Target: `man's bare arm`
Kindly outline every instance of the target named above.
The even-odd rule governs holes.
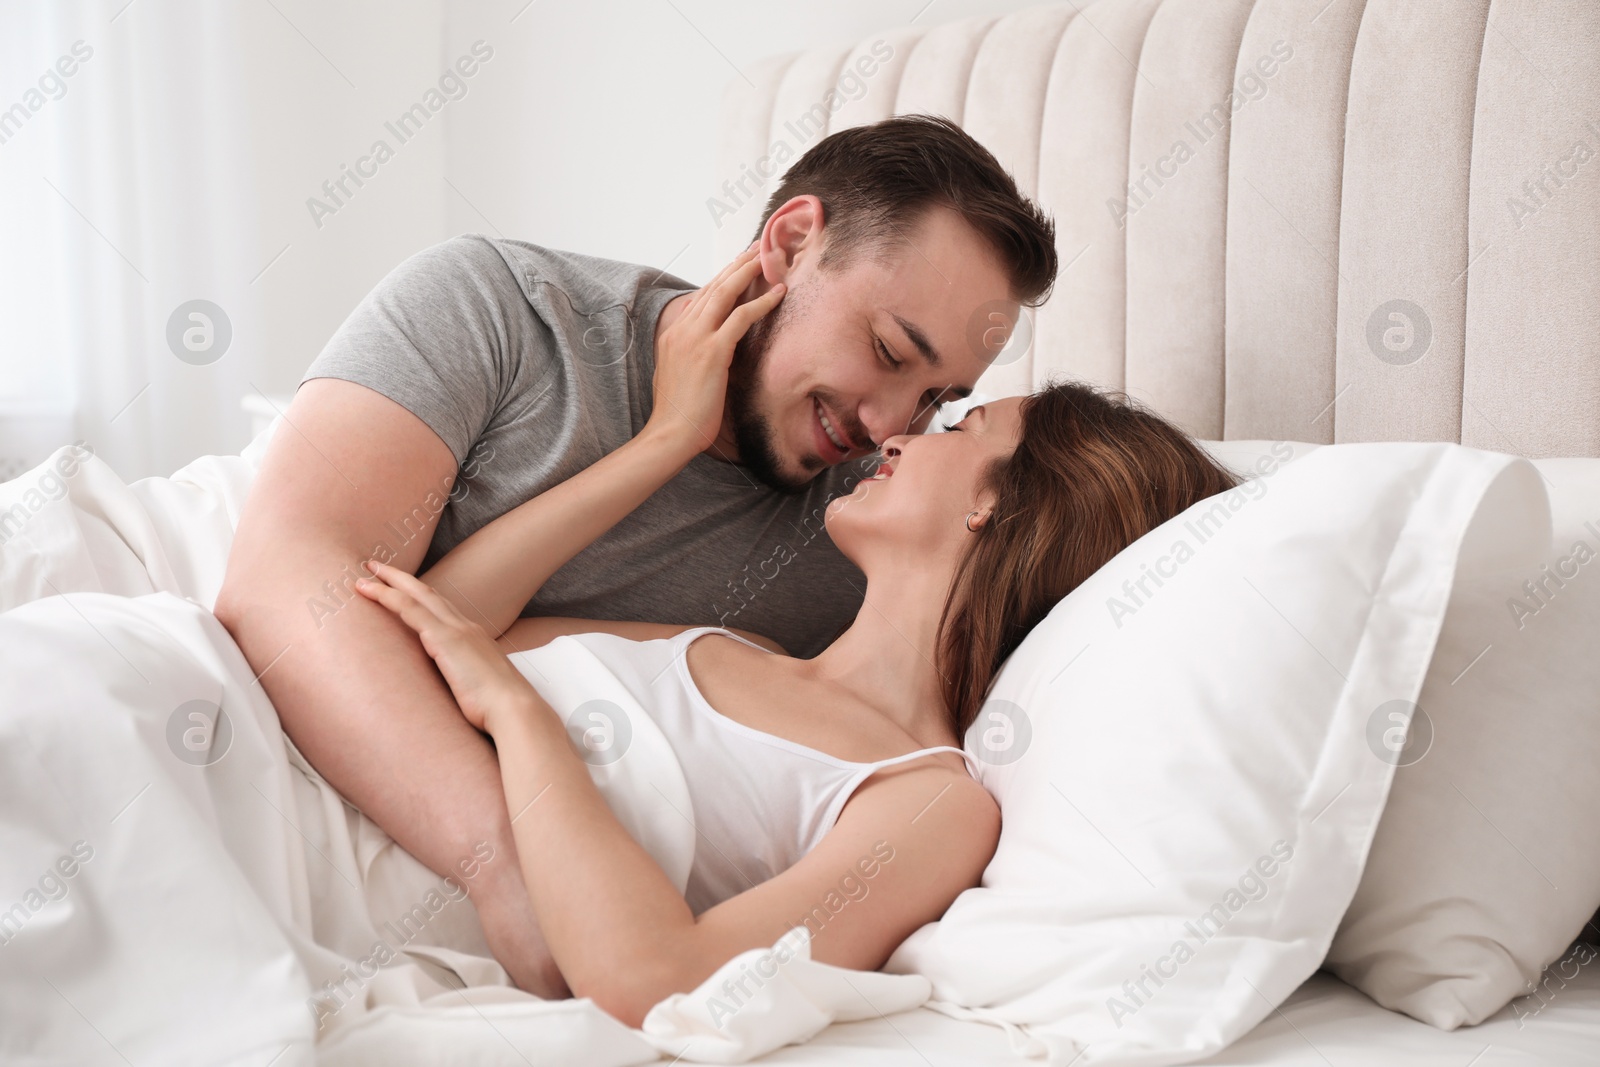
[[[486,840],[500,861],[484,865],[473,885],[473,898],[495,956],[520,986],[542,996],[562,995],[564,988],[540,936],[520,870],[495,756],[489,742],[467,723],[414,634],[381,608],[353,592],[353,580],[381,541],[396,553],[388,562],[413,574],[423,558],[457,469],[450,449],[425,423],[401,406],[372,390],[342,380],[322,378],[304,382],[275,434],[242,513],[214,612],[238,643],[272,701],[288,736],[332,785],[435,873],[450,874]],[[409,542],[398,544],[394,529],[411,530]]]

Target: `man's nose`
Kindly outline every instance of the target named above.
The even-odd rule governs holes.
[[[879,449],[893,436],[920,433],[920,425],[925,426],[935,408],[927,405],[921,400],[919,397],[862,411],[862,421],[874,441],[879,443]]]

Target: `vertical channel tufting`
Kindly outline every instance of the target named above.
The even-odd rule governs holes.
[[[1239,49],[1253,0],[1165,0],[1150,25],[1139,61],[1140,75],[1134,93],[1125,215],[1127,250],[1127,391],[1199,437],[1216,438],[1222,434],[1225,259],[1229,124],[1239,99],[1235,79]]]
[[[1044,103],[1058,42],[1075,9],[1069,5],[1054,5],[1023,10],[1000,19],[986,34],[973,63],[962,127],[990,150],[1014,178],[1025,195],[1034,196],[1037,188],[1040,135]],[[1031,390],[1033,351],[1023,350],[1017,358],[996,362],[980,380],[980,390],[1005,396]]]
[[[753,95],[771,102],[759,126],[760,138],[747,146],[745,156],[729,158],[722,180],[732,185],[715,192],[737,208],[732,216],[719,219],[717,246],[719,263],[728,261],[753,238],[765,201],[790,163],[827,134],[833,114],[827,96],[836,87],[844,61],[852,50],[846,46],[834,46],[800,53],[785,60],[774,83],[769,82],[774,72],[764,68],[747,74],[758,86]],[[741,79],[730,92],[752,91]]]
[[[724,92],[715,187],[706,201],[715,234],[713,245],[716,264],[727,263],[752,239],[765,197],[765,186],[757,170],[765,159],[770,159],[770,127],[774,104],[782,78],[799,53],[792,53],[766,59],[747,68],[744,78],[732,78]]]
[[[1062,32],[1048,86],[1041,126],[1038,189],[1040,202],[1055,218],[1060,271],[1051,300],[1035,313],[1032,386],[1058,374],[1120,390],[1124,387],[1127,277],[1124,232],[1113,206],[1126,198],[1129,137],[1137,71],[1136,60],[1160,0],[1128,0],[1086,7]]]
[[[972,64],[962,126],[989,149],[1014,176],[1023,192],[1032,196],[1037,186],[1039,132],[1047,84],[1059,38],[1073,14],[1073,9],[1062,4],[1027,9],[1002,18],[987,31]]]
[[[1456,0],[1449,4],[1420,4],[1412,0],[1369,0],[1352,57],[1341,216],[1339,313],[1334,441],[1459,440],[1466,304],[1468,188],[1474,105],[1489,0]]]
[[[1462,441],[1469,445],[1531,456],[1600,455],[1600,358],[1595,357],[1600,331],[1600,93],[1600,6],[1590,0],[1496,0],[1490,10],[1479,79],[1471,180],[1470,237],[1472,265],[1468,274]]]
[[[1340,212],[1346,106],[1352,53],[1365,0],[1259,0],[1241,45],[1240,79],[1254,67],[1260,88],[1233,119],[1230,147],[1226,301],[1225,437],[1287,439],[1328,443],[1333,441]]]
[[[787,69],[775,95],[769,127],[769,139],[774,145],[782,141],[791,151],[767,183],[767,192],[776,185],[783,171],[807,149],[828,134],[832,116],[828,103],[830,93],[835,91],[845,60],[854,51],[846,46],[831,46],[801,53]]]
[[[724,260],[745,243],[782,168],[827,132],[901,113],[941,113],[959,122],[990,148],[1056,220],[1062,270],[1052,300],[1034,313],[1031,353],[984,376],[985,392],[1021,392],[1057,373],[1129,391],[1198,435],[1336,440],[1452,440],[1527,455],[1600,455],[1600,2],[1593,0],[1254,0],[1072,0],[1005,16],[881,32],[851,48],[823,48],[754,65],[730,85],[723,108],[716,246]],[[892,51],[836,109],[826,103],[844,67]]]
[[[966,99],[974,61],[985,37],[994,23],[995,19],[979,17],[952,22],[933,27],[916,43],[902,75],[894,112],[902,114],[918,113],[944,116],[959,124],[964,123]]]
[[[924,31],[919,28],[883,32],[858,44],[846,58],[840,73],[839,91],[842,104],[830,123],[830,132],[881,121],[894,115],[904,69]]]

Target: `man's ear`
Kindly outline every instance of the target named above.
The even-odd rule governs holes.
[[[763,278],[769,287],[781,281],[793,288],[796,275],[814,269],[822,248],[824,219],[824,209],[819,197],[807,194],[790,199],[770,215],[762,230],[758,255],[761,260]]]

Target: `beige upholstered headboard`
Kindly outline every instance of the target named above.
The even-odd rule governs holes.
[[[1580,0],[1087,0],[1031,8],[1005,17],[883,32],[857,44],[774,58],[733,81],[727,94],[715,202],[719,258],[730,258],[753,235],[762,203],[786,161],[830,131],[912,111],[948,115],[989,147],[1056,219],[1062,269],[1053,298],[1035,314],[1032,349],[985,376],[985,391],[1014,394],[1056,373],[1128,390],[1203,439],[1282,438],[1313,441],[1446,440],[1530,456],[1600,456],[1600,2]]]

